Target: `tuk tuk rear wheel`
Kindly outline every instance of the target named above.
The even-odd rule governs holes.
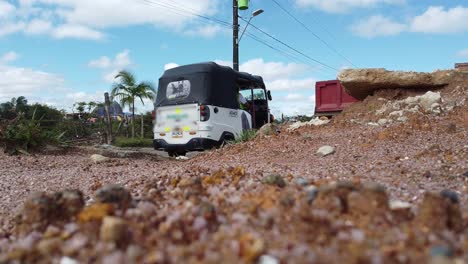
[[[188,153],[185,151],[168,151],[168,152],[169,157],[173,157],[184,156]]]

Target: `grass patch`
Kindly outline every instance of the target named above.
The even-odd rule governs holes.
[[[129,147],[153,147],[153,139],[147,138],[131,138],[121,137],[117,137],[115,140],[114,145],[118,147],[124,148]]]
[[[252,129],[250,130],[246,130],[241,133],[241,135],[234,140],[229,143],[233,144],[236,144],[249,141],[255,138],[257,131],[257,130]]]

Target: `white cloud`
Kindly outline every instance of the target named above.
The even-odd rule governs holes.
[[[305,96],[301,94],[294,93],[292,94],[287,94],[287,95],[284,99],[287,101],[295,101],[302,100],[306,97]]]
[[[179,65],[175,63],[168,63],[164,65],[164,70],[166,70],[178,67]]]
[[[301,75],[306,72],[310,68],[304,64],[293,63],[275,62],[266,62],[261,58],[256,58],[245,62],[240,65],[240,70],[253,74],[262,76],[266,80],[272,81]],[[232,67],[232,62],[220,60],[216,60],[215,62],[221,65]]]
[[[464,49],[457,52],[457,57],[462,58],[468,58],[468,48],[466,49]]]
[[[355,35],[367,38],[370,38],[382,36],[390,36],[397,35],[403,32],[430,33],[435,34],[441,34],[460,33],[468,31],[468,8],[460,6],[445,10],[445,8],[440,6],[431,6],[422,14],[411,18],[405,23],[395,21],[390,18],[380,15],[375,15],[359,21],[351,26],[350,29]]]
[[[10,17],[9,16],[17,9],[13,5],[5,1],[0,1],[0,18]]]
[[[314,89],[316,81],[316,80],[312,78],[308,78],[306,79],[301,79],[297,80],[293,79],[281,79],[268,82],[267,83],[269,89],[273,91],[294,91],[310,89]]]
[[[4,55],[0,56],[0,65],[4,64],[17,60],[17,59],[19,56],[16,52],[12,51],[5,53]]]
[[[282,113],[286,116],[303,115],[313,115],[315,110],[315,95],[310,95],[311,90],[308,92],[288,94],[284,96],[276,98],[275,95],[271,104],[272,113],[277,117],[275,118],[280,118]]]
[[[389,36],[396,35],[404,31],[407,27],[405,24],[397,23],[386,17],[379,15],[375,15],[363,20],[362,20],[351,26],[351,30],[354,34],[362,37],[371,38],[381,36]]]
[[[30,96],[36,94],[45,94],[63,90],[64,83],[64,79],[57,75],[28,68],[4,66],[0,67],[0,85],[2,92],[0,96],[2,100],[13,97],[16,97],[21,95],[26,96]]]
[[[24,30],[24,29],[26,25],[24,22],[20,22],[16,23],[8,22],[4,23],[0,22],[0,37],[3,36],[11,34]]]
[[[68,38],[85,39],[94,40],[98,40],[103,39],[104,35],[104,34],[98,31],[85,26],[70,24],[65,24],[59,26],[53,30],[52,35],[55,38],[59,39]]]
[[[30,34],[43,34],[48,33],[50,32],[52,28],[52,24],[51,22],[39,19],[34,19],[36,20],[32,20],[25,28],[25,33]]]
[[[96,102],[100,102],[104,101],[104,95],[105,91],[96,91],[95,93],[79,92],[72,92],[65,94],[65,98],[66,98],[68,102],[88,102],[92,101]]]
[[[112,63],[112,61],[108,58],[109,57],[103,56],[98,59],[90,61],[88,64],[89,67],[94,68],[98,68],[105,69],[111,67]]]
[[[98,1],[92,0],[21,0],[17,2],[16,6],[4,1],[0,0],[0,18],[6,18],[0,25],[0,36],[21,32],[28,34],[45,34],[58,39],[69,38],[99,40],[105,37],[104,29],[147,24],[185,34],[208,37],[212,37],[220,31],[220,27],[214,25],[204,26],[196,21],[196,14],[210,16],[217,13],[220,0],[201,0],[197,1],[177,0],[166,0],[155,2],[149,1],[103,0]]]
[[[91,60],[88,64],[89,67],[94,68],[105,70],[103,77],[104,81],[109,83],[113,83],[116,75],[119,71],[124,70],[128,67],[132,65],[132,62],[129,54],[130,50],[124,50],[116,55],[114,59],[110,59],[108,56],[103,56],[95,60]]]
[[[103,76],[103,80],[107,82],[108,83],[114,83],[115,81],[115,76],[121,71],[119,70],[115,69],[111,71],[104,74]]]
[[[201,37],[211,38],[213,37],[223,29],[221,26],[215,25],[201,25],[203,26],[194,27],[196,28],[186,30],[185,33],[185,34],[189,36],[198,37],[203,36]]]
[[[354,8],[369,8],[374,7],[380,4],[397,5],[405,4],[405,0],[296,0],[297,5],[302,8],[307,8],[311,7],[332,13],[339,13],[346,12]]]
[[[427,9],[427,11],[421,15],[415,17],[412,21],[410,30],[414,32],[433,33],[456,33],[468,31],[468,8],[460,6],[445,10],[444,7],[438,6],[432,6]]]

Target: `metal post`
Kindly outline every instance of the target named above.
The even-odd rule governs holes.
[[[139,137],[144,138],[144,117],[142,113],[141,116],[141,136]]]
[[[109,93],[106,92],[104,95],[105,97],[105,108],[107,120],[107,144],[112,144],[112,126],[110,114],[110,104]]]
[[[239,33],[238,12],[238,2],[237,0],[233,0],[233,68],[234,70],[239,71],[239,44],[238,37]]]

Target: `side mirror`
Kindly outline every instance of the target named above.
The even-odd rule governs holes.
[[[272,101],[271,91],[269,89],[267,92],[267,96],[269,101]]]

